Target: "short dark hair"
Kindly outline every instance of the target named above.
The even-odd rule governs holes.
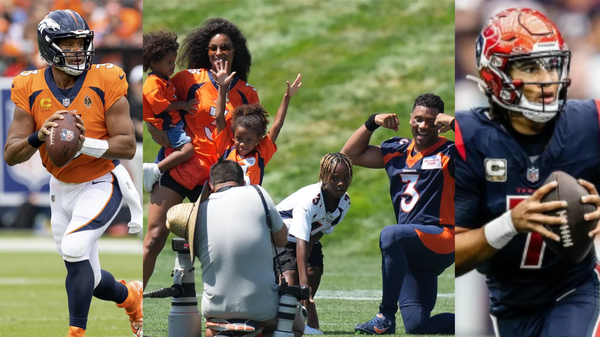
[[[241,166],[237,163],[231,160],[225,160],[221,158],[212,166],[210,170],[210,183],[214,186],[221,183],[228,182],[237,182],[240,186],[244,184],[244,174]]]
[[[151,68],[151,63],[160,61],[162,59],[170,52],[178,52],[179,44],[177,41],[177,36],[175,33],[167,31],[156,31],[143,35],[143,70],[146,71]]]
[[[413,111],[416,106],[421,106],[432,109],[437,109],[440,113],[444,113],[444,103],[440,97],[432,93],[426,93],[418,96],[415,100],[413,106]]]

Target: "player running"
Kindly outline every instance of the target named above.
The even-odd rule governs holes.
[[[98,240],[118,213],[124,197],[133,213],[136,209],[140,217],[129,232],[133,233],[141,231],[141,208],[138,194],[128,174],[117,159],[132,159],[136,149],[133,124],[130,118],[128,102],[126,96],[128,86],[123,70],[111,64],[91,64],[94,53],[93,34],[85,20],[73,10],[56,10],[47,14],[37,27],[38,47],[42,57],[50,66],[44,69],[23,72],[12,80],[11,98],[15,105],[14,118],[7,135],[4,157],[9,166],[27,161],[39,149],[43,164],[52,175],[50,183],[51,205],[51,226],[58,251],[64,260],[67,271],[66,284],[69,313],[69,337],[84,337],[92,297],[115,302],[129,315],[134,336],[142,336],[142,284],[138,280],[130,283],[117,282],[109,272],[99,269]],[[57,126],[54,120],[63,119],[66,113],[74,114],[81,132],[79,154],[68,164],[60,168],[54,166],[47,154],[45,142],[49,134],[49,128]]]
[[[580,183],[592,194],[581,201],[600,206],[600,199],[594,186],[600,182],[599,101],[590,100],[582,101],[567,100],[571,54],[556,26],[540,12],[530,9],[518,8],[503,11],[492,17],[482,30],[477,40],[476,51],[479,78],[474,78],[488,97],[490,106],[456,113],[456,142],[459,156],[456,162],[456,275],[461,275],[475,268],[486,277],[490,295],[490,311],[497,336],[596,336],[600,316],[600,271],[593,248],[585,259],[576,265],[560,259],[545,246],[541,236],[559,239],[542,225],[561,224],[562,218],[544,215],[544,212],[565,207],[561,201],[541,203],[540,199],[557,185],[553,184],[542,185],[550,173],[560,170],[580,179]],[[599,210],[586,215],[589,220],[599,219],[600,214]],[[589,234],[594,235],[600,231],[598,227]]]
[[[398,131],[399,120],[395,114],[374,114],[347,141],[342,151],[350,157],[355,165],[371,168],[385,168],[390,180],[390,192],[398,224],[385,227],[380,235],[380,247],[382,254],[383,297],[377,314],[372,320],[354,327],[357,332],[369,334],[396,334],[395,316],[399,303],[406,333],[414,334],[454,334],[454,313],[443,313],[430,317],[437,298],[437,278],[443,271],[454,263],[454,163],[455,147],[453,142],[438,135],[453,128],[455,118],[444,114],[444,102],[436,95],[429,93],[416,97],[410,119],[413,140],[395,137],[383,142],[380,146],[368,145],[372,134],[380,126]]]

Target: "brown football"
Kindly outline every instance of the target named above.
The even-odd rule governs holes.
[[[46,140],[46,148],[48,155],[52,162],[57,167],[62,167],[69,163],[75,156],[79,148],[80,131],[76,124],[77,124],[75,117],[70,113],[63,114],[64,119],[58,119],[53,121],[59,125],[49,129],[50,133]]]
[[[577,263],[583,260],[593,246],[593,239],[588,236],[588,233],[595,228],[596,221],[586,221],[583,216],[587,213],[591,213],[596,209],[594,205],[581,203],[581,198],[590,194],[583,186],[578,183],[576,179],[564,172],[558,171],[552,173],[547,179],[544,184],[554,181],[558,182],[557,187],[542,198],[542,202],[561,200],[565,200],[568,204],[567,208],[561,209],[546,213],[549,215],[562,217],[568,220],[566,225],[545,225],[545,227],[556,234],[560,237],[560,241],[558,242],[545,238],[544,239],[549,248],[558,256],[573,263]]]

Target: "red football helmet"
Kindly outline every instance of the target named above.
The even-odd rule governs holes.
[[[476,56],[479,78],[469,77],[477,81],[479,86],[493,102],[508,110],[520,112],[528,119],[540,123],[545,123],[555,117],[557,113],[563,110],[565,106],[570,79],[568,78],[571,54],[559,31],[551,21],[538,11],[524,8],[515,8],[505,10],[492,17],[482,30],[476,42]],[[508,74],[511,69],[519,69],[525,72],[533,73],[541,71],[552,76],[546,76],[549,81],[514,79]],[[524,85],[538,85],[541,89],[541,99],[530,102],[524,95],[522,90]],[[558,85],[557,93],[552,102],[547,102],[549,94],[544,95],[544,88],[551,85]]]

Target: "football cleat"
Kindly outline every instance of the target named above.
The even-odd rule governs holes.
[[[143,163],[143,172],[144,190],[148,193],[152,193],[153,186],[156,182],[160,180],[162,174],[158,168],[158,165],[154,163]]]
[[[366,323],[358,324],[355,327],[355,332],[359,334],[370,334],[374,335],[395,334],[395,323],[391,320],[386,318],[382,313],[378,313],[375,317]]]
[[[117,307],[124,308],[129,317],[129,319],[134,337],[143,337],[143,287],[142,282],[138,281],[133,281],[127,284],[124,280],[118,281],[125,285],[128,290],[128,294],[127,298],[123,303],[119,304],[117,302]]]
[[[67,336],[68,337],[85,337],[85,329],[78,327],[73,326],[69,326],[69,332]]]

